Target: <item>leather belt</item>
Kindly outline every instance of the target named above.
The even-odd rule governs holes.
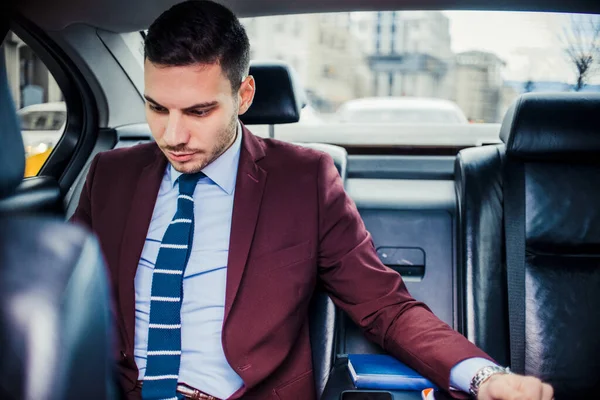
[[[180,383],[177,386],[177,392],[183,395],[185,399],[190,400],[221,400],[216,397],[205,393],[186,384]],[[143,384],[143,381],[138,381],[136,387],[141,388]]]
[[[186,399],[193,400],[219,400],[219,399],[211,395],[205,393],[188,385],[184,384],[177,384],[177,392],[185,396]]]

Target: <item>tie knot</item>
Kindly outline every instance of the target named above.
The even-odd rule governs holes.
[[[201,172],[191,174],[183,174],[178,178],[179,186],[179,193],[185,195],[189,196],[193,196],[194,190],[198,180],[205,176],[205,174]]]

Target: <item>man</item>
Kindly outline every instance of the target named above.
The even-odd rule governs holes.
[[[244,30],[235,16],[223,6],[207,1],[190,1],[177,5],[163,14],[149,28],[145,42],[145,92],[147,118],[155,143],[102,153],[94,159],[74,219],[97,233],[106,257],[115,298],[119,359],[123,390],[129,398],[166,398],[203,393],[204,398],[315,399],[308,327],[308,304],[319,279],[336,304],[364,329],[366,336],[458,397],[474,385],[480,399],[551,399],[553,389],[534,378],[505,374],[488,356],[434,316],[425,305],[411,298],[398,274],[382,266],[354,204],[346,194],[330,156],[273,140],[257,139],[237,119],[251,107],[256,85],[249,73],[249,42]]]

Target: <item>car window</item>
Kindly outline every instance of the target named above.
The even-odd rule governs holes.
[[[26,159],[25,177],[36,176],[58,142],[64,133],[67,120],[67,111],[62,92],[54,78],[42,61],[29,46],[14,33],[10,31],[2,46],[5,55],[9,83],[20,121]]]
[[[496,140],[503,115],[518,96],[527,92],[545,92],[600,91],[600,16],[532,12],[450,11],[387,11],[383,12],[354,12],[256,17],[242,19],[251,43],[252,60],[281,60],[294,68],[306,92],[309,112],[303,112],[299,124],[275,127],[275,137],[300,141],[308,134],[314,140],[314,124],[322,125],[317,139],[342,143],[366,143],[391,144],[403,134],[402,143],[418,145],[423,137],[418,129],[396,129],[393,124],[453,124],[453,129],[428,130],[427,143],[431,144],[439,134],[439,142],[450,143],[449,134],[468,145],[489,141],[490,123],[494,126]],[[345,127],[354,123],[389,124],[389,129],[382,127],[363,135]],[[361,99],[370,99],[365,104],[348,107],[352,102]],[[391,108],[386,100],[378,103],[377,99],[398,100],[398,104]],[[424,109],[419,106],[424,102],[429,104]]]

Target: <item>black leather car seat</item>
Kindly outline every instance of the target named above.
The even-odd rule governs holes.
[[[462,300],[462,328],[467,337],[504,365],[514,363],[517,371],[538,376],[554,385],[557,399],[600,397],[600,99],[600,94],[529,94],[521,97],[508,112],[501,128],[501,138],[504,144],[462,150],[457,157],[455,172],[459,212],[458,261]],[[507,277],[507,258],[510,265],[522,264],[522,282]],[[522,305],[521,311],[509,307],[509,300]],[[521,317],[521,340],[516,340],[519,330],[519,313]],[[510,201],[504,196],[512,192]],[[524,215],[517,217],[520,208]],[[523,246],[520,250],[515,241]]]
[[[92,235],[77,227],[66,224],[64,220],[47,217],[26,216],[0,212],[0,399],[52,400],[93,398],[110,400],[115,396],[112,374],[109,298],[104,266],[98,243]],[[23,179],[25,155],[18,121],[8,87],[3,52],[0,52],[0,200],[12,197]]]

